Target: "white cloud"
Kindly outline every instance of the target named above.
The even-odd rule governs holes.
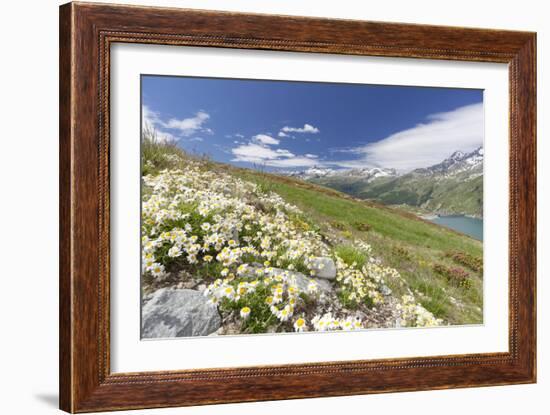
[[[246,137],[242,134],[238,133],[233,133],[235,134],[227,134],[226,133],[225,138],[239,138],[241,139]]]
[[[285,149],[277,149],[276,152],[279,156],[280,157],[290,158],[295,157],[295,155],[289,151]]]
[[[194,117],[182,119],[178,119],[172,118],[166,123],[161,123],[162,126],[166,128],[179,130],[183,136],[189,136],[198,131],[203,131],[211,134],[212,130],[202,127],[205,122],[210,118],[209,114],[203,111],[198,111]]]
[[[232,153],[237,157],[232,161],[240,161],[254,163],[261,163],[267,160],[277,159],[279,156],[276,151],[266,146],[261,145],[253,143],[241,145],[232,149]]]
[[[304,123],[304,127],[298,128],[286,126],[281,129],[281,132],[286,133],[292,132],[297,133],[308,133],[315,134],[321,132],[318,128],[306,123],[305,125]]]
[[[142,129],[153,128],[160,122],[159,114],[158,113],[151,110],[148,106],[144,105],[142,107]]]
[[[210,128],[204,128],[203,125],[210,117],[206,112],[200,111],[193,117],[180,120],[172,119],[165,123],[161,118],[160,113],[152,110],[146,105],[142,105],[142,130],[149,129],[154,133],[155,139],[161,142],[175,142],[179,140],[178,136],[162,130],[166,129],[179,130],[180,136],[188,137],[199,131],[208,134],[214,134]],[[192,137],[187,141],[203,141],[202,137]]]
[[[149,134],[150,139],[154,142],[161,143],[175,143],[179,140],[178,139],[177,137],[169,133],[153,129],[150,130],[151,134]]]
[[[154,134],[154,140],[160,143],[174,143],[178,141],[178,138],[171,134],[166,132],[159,131],[155,131]]]
[[[255,143],[250,143],[241,145],[232,149],[232,152],[235,157],[232,161],[237,162],[244,162],[274,167],[284,167],[288,168],[295,167],[306,167],[315,165],[316,161],[306,157],[301,156],[297,156],[288,150],[284,149],[278,149],[274,150],[267,146]]]
[[[271,160],[265,162],[264,164],[271,167],[289,168],[302,167],[312,167],[320,164],[309,158],[297,156],[297,157],[283,159]]]
[[[253,141],[260,144],[271,145],[278,145],[281,141],[277,139],[265,134],[259,134],[252,137]]]
[[[150,131],[150,136],[155,142],[162,143],[174,143],[178,141],[178,138],[172,134],[160,130],[156,127],[160,122],[159,113],[152,111],[148,106],[142,105],[142,127],[143,131]]]
[[[286,168],[301,167],[308,167],[318,164],[317,156],[313,154],[301,155],[296,155],[287,149],[281,148],[272,148],[281,144],[281,140],[275,138],[268,134],[256,134],[248,143],[242,142],[234,142],[238,145],[231,150],[235,158],[231,161],[238,162],[243,162],[257,164],[265,166]],[[280,137],[290,137],[282,131],[277,135]],[[306,123],[308,129],[315,128]]]
[[[484,120],[483,103],[464,106],[448,112],[432,114],[427,118],[428,122],[419,124],[412,128],[395,133],[379,141],[355,148],[348,151],[360,155],[359,159],[332,162],[333,164],[341,167],[350,168],[372,166],[395,168],[401,171],[409,171],[417,168],[430,166],[439,163],[457,150],[466,151],[472,151],[483,144],[484,132]]]

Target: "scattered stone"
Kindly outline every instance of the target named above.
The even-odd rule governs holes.
[[[332,297],[325,294],[326,293],[321,293],[318,300],[321,305],[330,304]]]
[[[334,262],[331,258],[327,257],[318,257],[311,260],[310,267],[314,272],[314,276],[318,278],[322,278],[331,280],[336,278],[336,266]]]
[[[225,319],[222,325],[215,333],[215,335],[232,335],[241,334],[241,324],[233,318],[234,319]]]
[[[147,338],[163,338],[197,336],[205,336],[217,331],[221,324],[221,319],[216,307],[209,304],[207,299],[198,291],[186,289],[175,289],[163,288],[156,291],[151,298],[142,308],[142,337]]]
[[[178,283],[178,288],[189,289],[193,289],[197,285],[197,281],[193,279],[189,279],[189,280],[182,282],[179,285]]]
[[[361,321],[365,321],[368,317],[368,315],[364,312],[357,310],[356,312],[355,310],[354,316],[355,318],[360,320]]]
[[[386,285],[382,285],[380,288],[380,291],[382,295],[386,296],[390,296],[392,294],[392,290],[387,286]]]

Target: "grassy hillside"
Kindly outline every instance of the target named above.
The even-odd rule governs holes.
[[[264,202],[278,197],[299,210],[284,210],[294,229],[305,234],[313,234],[320,238],[320,243],[348,264],[364,264],[367,260],[367,255],[355,246],[362,241],[370,245],[375,262],[397,270],[401,278],[386,278],[385,282],[396,298],[412,293],[417,301],[437,318],[443,319],[444,324],[474,324],[482,322],[482,244],[478,241],[443,227],[424,221],[409,213],[362,200],[355,199],[341,192],[301,180],[220,164],[211,161],[191,159],[175,147],[151,144],[144,146],[143,159],[143,175],[153,182],[163,175],[162,171],[183,172],[192,164],[195,174],[209,174],[223,179],[229,181],[238,180],[239,186],[253,184],[258,198],[257,208],[273,215],[275,211]],[[151,277],[146,275],[144,281],[154,287]],[[150,196],[151,190],[144,189],[144,201]],[[202,273],[203,268],[194,267],[193,273]],[[208,265],[206,273],[212,273],[213,265]],[[192,216],[191,207],[185,206]],[[371,311],[377,309],[370,304]],[[295,263],[298,268],[304,264]]]
[[[482,243],[469,237],[420,219],[413,215],[402,211],[364,201],[354,199],[340,192],[295,179],[245,170],[235,170],[235,174],[248,180],[254,181],[279,194],[285,199],[307,213],[309,218],[320,226],[321,232],[326,235],[335,235],[344,242],[355,238],[364,239],[372,246],[375,253],[388,265],[398,270],[419,298],[422,305],[437,316],[453,324],[480,323],[482,319],[482,275],[469,270],[474,275],[472,289],[466,290],[454,286],[432,268],[439,264],[452,268],[460,265],[448,256],[454,252],[461,252],[477,258],[482,258]],[[394,290],[401,291],[401,286],[389,286]]]
[[[328,177],[313,179],[312,182],[350,194],[362,199],[374,199],[386,205],[395,205],[404,204],[414,207],[420,207],[428,211],[444,214],[464,214],[479,217],[483,215],[483,202],[482,198],[483,190],[483,177],[479,176],[469,180],[461,175],[446,178],[423,176],[412,173],[403,176],[390,178],[380,178],[368,183],[359,177]]]

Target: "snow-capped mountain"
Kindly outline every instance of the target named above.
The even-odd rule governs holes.
[[[314,166],[305,170],[289,172],[286,173],[287,175],[300,178],[304,180],[309,180],[330,177],[347,177],[355,179],[362,179],[368,183],[378,178],[385,177],[391,177],[398,176],[396,169],[376,168],[370,168],[368,167],[352,169],[340,170]]]
[[[400,174],[395,169],[381,168],[363,168],[347,170],[338,170],[322,167],[314,167],[303,171],[290,173],[290,175],[341,191],[360,198],[376,200],[384,204],[395,205],[404,204],[421,208],[443,214],[465,214],[479,217],[483,216],[483,167],[484,149],[480,147],[471,152],[456,151],[441,162],[431,166],[414,170],[408,173]]]
[[[430,167],[417,169],[412,172],[413,174],[426,175],[435,175],[452,176],[460,173],[467,172],[482,174],[483,170],[484,151],[482,146],[473,151],[468,153],[460,151],[455,151],[452,155],[441,162]]]
[[[327,177],[333,175],[337,173],[337,170],[322,167],[318,166],[314,166],[304,170],[300,170],[283,172],[282,174],[307,180],[315,178]]]
[[[476,175],[482,174],[484,154],[483,147],[480,147],[471,152],[456,151],[443,161],[437,164],[428,167],[415,169],[409,174],[420,175],[431,175],[452,176],[464,172],[478,173]],[[321,166],[314,166],[304,170],[280,172],[282,174],[307,180],[317,179],[331,177],[347,177],[355,179],[361,179],[368,183],[380,178],[386,178],[397,177],[403,175],[393,168],[367,167],[350,169],[334,169]]]
[[[393,177],[398,176],[398,172],[394,169],[390,168],[380,168],[376,167],[372,168],[366,167],[364,168],[359,168],[355,169],[345,170],[340,173],[343,176],[358,178],[363,178],[369,182],[379,178],[386,177]]]

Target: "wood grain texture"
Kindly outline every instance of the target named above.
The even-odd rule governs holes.
[[[356,21],[79,3],[70,3],[60,8],[60,405],[67,412],[80,412],[326,396],[535,382],[536,374],[535,294],[536,290],[536,108],[536,37],[534,33]],[[110,45],[117,42],[178,45],[437,59],[509,63],[510,72],[510,312],[509,353],[500,353],[420,358],[316,363],[276,366],[119,374],[110,372],[109,313],[109,91]]]
[[[60,407],[68,410],[72,409],[72,386],[73,382],[72,373],[72,323],[71,319],[72,311],[71,299],[73,291],[71,287],[71,256],[72,250],[70,230],[71,220],[71,148],[72,134],[71,122],[73,118],[71,106],[72,98],[71,94],[72,90],[71,85],[72,21],[69,7],[60,9],[60,31],[59,76],[61,81],[59,87],[59,98],[60,106],[59,121],[60,141],[59,168],[60,172],[59,183],[60,192],[59,209],[59,246],[60,250],[59,267],[60,271],[59,294],[59,347],[60,351],[59,372],[61,377],[59,399]]]

